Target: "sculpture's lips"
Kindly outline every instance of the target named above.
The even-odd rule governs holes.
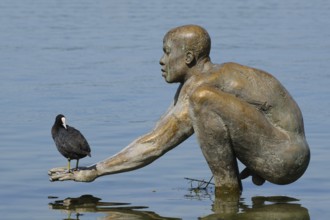
[[[166,74],[166,71],[163,69],[161,69],[162,74],[163,78]]]

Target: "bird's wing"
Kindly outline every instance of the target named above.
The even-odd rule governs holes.
[[[70,144],[68,143],[66,138],[64,137],[66,136],[60,135],[56,135],[58,136],[54,137],[55,145],[56,143],[57,148],[62,155],[66,157],[69,157],[70,153],[70,151],[69,151],[71,148]]]
[[[69,134],[68,136],[71,138],[68,138],[67,143],[71,145],[72,147],[76,147],[80,149],[79,150],[87,154],[88,155],[90,155],[91,150],[89,145],[87,141],[80,131],[76,129],[73,127],[68,126],[67,132],[68,130]]]

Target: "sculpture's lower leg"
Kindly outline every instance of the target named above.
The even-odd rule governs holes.
[[[201,147],[201,149],[214,176],[214,180],[216,188],[216,193],[239,193],[242,189],[241,182],[239,178],[239,173],[238,168],[237,161],[229,140],[226,136],[226,132],[225,129],[220,129],[223,125],[220,119],[216,119],[214,113],[207,113],[213,119],[204,124],[205,120],[196,120],[194,128],[197,127],[195,131]]]
[[[202,151],[213,174],[216,188],[216,194],[240,194],[242,187],[240,179],[236,157],[232,147],[229,133],[221,117],[217,112],[212,110],[212,103],[208,102],[207,94],[203,93],[202,95],[195,92],[190,101],[190,115],[192,119],[194,129]]]

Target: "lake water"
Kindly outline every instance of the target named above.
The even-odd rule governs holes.
[[[173,1],[49,0],[0,0],[0,150],[0,207],[1,219],[200,219],[330,219],[330,165],[329,161],[330,113],[330,16],[330,2],[326,0],[313,0],[266,1],[260,0],[236,1],[225,0],[201,1]],[[87,166],[116,153],[137,137],[150,130],[171,101],[177,86],[166,84],[161,76],[159,62],[162,52],[162,37],[170,28],[191,23],[202,25],[209,31],[213,42],[211,56],[214,63],[233,61],[263,69],[273,74],[284,84],[299,104],[303,113],[307,138],[311,148],[312,157],[309,168],[301,179],[290,185],[280,186],[267,183],[260,187],[253,185],[249,179],[243,181],[244,190],[238,207],[230,207],[229,203],[215,200],[212,187],[201,191],[190,190],[192,184],[184,177],[208,180],[211,175],[194,136],[150,165],[137,171],[102,177],[91,183],[61,182],[49,182],[47,172],[51,168],[66,165],[66,160],[57,152],[50,134],[50,129],[57,114],[62,113],[67,116],[68,123],[80,129],[92,147],[92,157],[81,160],[80,165]],[[69,198],[80,198],[84,205],[68,205],[62,200]]]

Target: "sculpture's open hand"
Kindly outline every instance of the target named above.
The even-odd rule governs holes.
[[[67,169],[63,167],[57,168],[53,168],[48,171],[48,175],[50,176],[50,181],[62,181],[71,180],[79,182],[91,182],[95,180],[97,176],[97,171],[94,166],[90,167],[80,167],[79,170],[72,170],[68,171]]]

